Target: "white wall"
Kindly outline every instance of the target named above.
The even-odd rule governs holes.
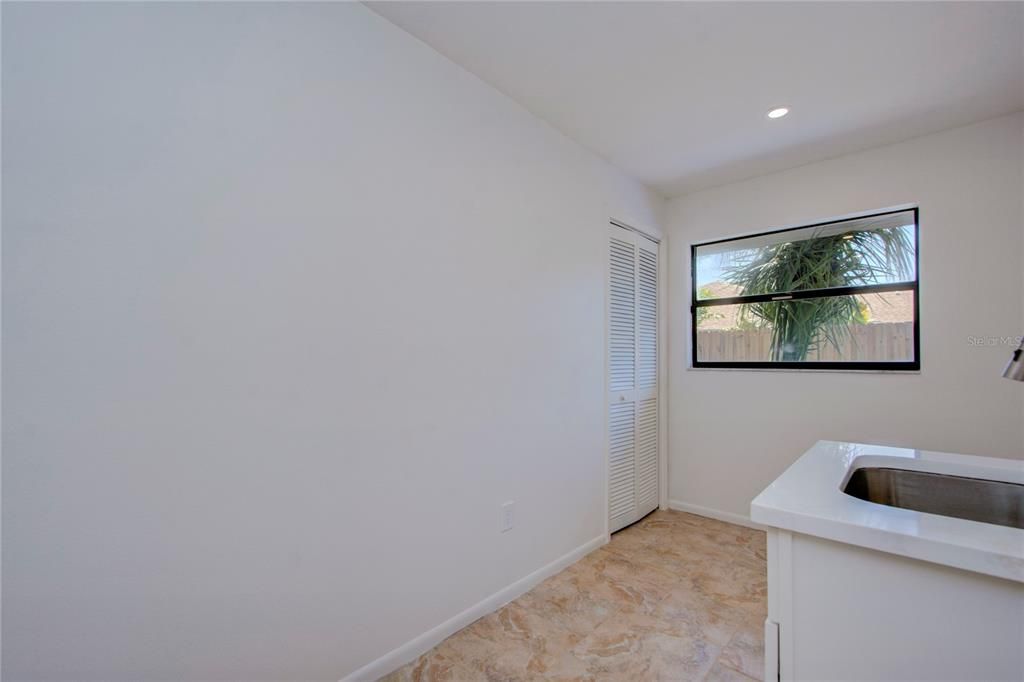
[[[610,216],[653,227],[662,202],[435,52],[357,4],[9,4],[3,6],[4,282],[3,658],[5,679],[338,679],[604,532],[603,338],[606,222]],[[499,534],[499,504],[517,502],[516,529]]]
[[[747,517],[750,500],[818,439],[849,440],[1005,457],[1024,457],[1024,386],[999,378],[1013,347],[971,345],[968,337],[1017,336],[1024,333],[1021,275],[1024,226],[1021,198],[1023,189],[1024,115],[1018,114],[693,194],[671,201],[667,220],[670,246],[669,459],[671,501]],[[921,372],[917,374],[830,373],[689,369],[690,243],[822,220],[835,216],[907,203],[920,204]]]

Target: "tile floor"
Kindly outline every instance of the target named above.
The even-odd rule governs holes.
[[[681,512],[658,511],[613,536],[610,543],[552,577],[509,604],[461,630],[413,662],[382,679],[388,682],[555,680],[669,680],[746,681],[763,678],[763,622],[766,615],[765,533]]]

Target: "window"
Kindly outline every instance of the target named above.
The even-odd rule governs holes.
[[[699,244],[691,246],[692,296],[692,350],[694,367],[906,370],[920,369],[918,302],[918,210],[913,208]]]

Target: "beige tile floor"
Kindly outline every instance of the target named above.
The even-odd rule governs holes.
[[[413,662],[382,679],[388,682],[555,680],[670,680],[747,681],[763,677],[763,622],[766,615],[765,535],[761,532],[681,512],[658,511],[613,536],[610,543],[557,574],[514,601],[461,630]]]

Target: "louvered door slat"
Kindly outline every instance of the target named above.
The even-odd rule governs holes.
[[[637,355],[637,388],[653,388],[657,383],[657,253],[649,250],[641,243],[638,254],[636,313]]]
[[[637,463],[637,503],[642,508],[657,506],[658,500],[657,401],[655,397],[639,402],[637,419],[636,440],[635,446]]]
[[[635,348],[636,338],[635,317],[636,311],[635,292],[636,270],[636,247],[634,243],[613,236],[610,241],[609,324],[609,360],[610,390],[615,391],[629,390],[635,386]]]
[[[610,406],[609,414],[610,434],[611,439],[609,451],[609,481],[610,517],[614,519],[632,513],[636,506],[635,472],[635,404],[631,402],[622,402]]]

